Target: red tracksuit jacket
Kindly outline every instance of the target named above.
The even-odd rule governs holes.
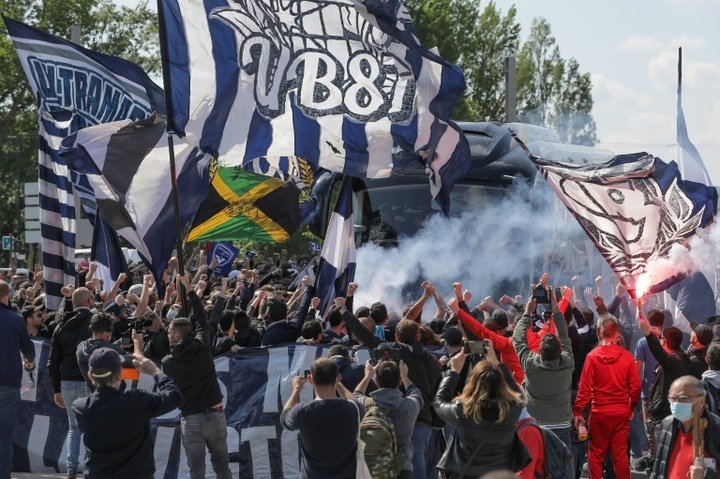
[[[524,371],[523,371],[512,342],[512,339],[493,332],[465,311],[461,309],[457,314],[460,321],[466,329],[479,338],[490,340],[494,349],[500,357],[499,359],[507,366],[518,384],[522,384],[524,380]]]
[[[632,355],[625,349],[615,344],[605,344],[597,347],[587,355],[581,375],[573,413],[578,417],[587,406],[591,404],[591,411],[596,411],[608,414],[630,414],[634,409],[639,399],[641,388],[640,377]]]

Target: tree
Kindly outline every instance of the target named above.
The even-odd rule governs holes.
[[[31,25],[58,36],[68,38],[71,25],[81,25],[81,45],[100,52],[119,56],[139,64],[150,73],[159,72],[160,66],[156,15],[148,7],[147,2],[140,3],[136,8],[119,7],[111,0],[1,0],[3,14],[11,18]],[[21,233],[22,227],[18,229],[17,193],[23,183],[37,180],[37,114],[36,103],[18,59],[12,42],[6,32],[0,38],[0,68],[3,73],[0,77],[0,181],[4,186],[0,191],[0,231],[4,235]]]
[[[505,92],[504,85],[504,57],[515,54],[518,49],[520,26],[516,19],[516,9],[512,7],[504,14],[491,0],[482,11],[477,2],[466,0],[408,0],[406,4],[412,16],[418,36],[425,47],[437,47],[443,58],[460,66],[464,72],[467,85],[466,93],[455,109],[454,118],[460,121],[501,121],[504,116]]]
[[[592,97],[592,84],[588,73],[580,74],[578,62],[574,59],[564,60],[553,36],[548,21],[542,18],[535,18],[528,39],[523,45],[518,56],[517,69],[517,81],[519,117],[521,121],[547,127],[555,131],[562,141],[592,146],[596,141],[596,126],[591,114],[593,102]]]

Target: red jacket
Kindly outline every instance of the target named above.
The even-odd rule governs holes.
[[[586,407],[591,405],[591,411],[595,411],[612,414],[629,414],[633,412],[639,399],[641,388],[640,376],[632,355],[625,349],[615,344],[601,344],[587,355],[580,378],[576,400],[573,411],[575,416],[579,416]]]
[[[522,384],[524,380],[524,372],[522,368],[513,345],[512,339],[493,332],[462,309],[456,313],[463,327],[476,336],[482,339],[486,339],[491,341],[493,348],[498,354],[500,359],[509,369],[518,384]]]
[[[548,320],[543,326],[537,333],[533,331],[532,326],[528,327],[526,335],[527,340],[528,348],[532,351],[539,354],[540,344],[544,336],[548,334],[552,334],[557,335],[557,330],[555,326],[555,322]]]

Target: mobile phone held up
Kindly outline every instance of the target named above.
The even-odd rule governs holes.
[[[488,344],[484,341],[466,341],[463,345],[463,352],[467,354],[486,355],[488,350]]]
[[[537,304],[550,304],[550,299],[547,288],[540,287],[536,287],[533,291],[532,298],[535,299]]]

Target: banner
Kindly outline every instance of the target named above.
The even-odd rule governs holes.
[[[217,262],[218,266],[212,271],[223,276],[227,276],[232,269],[233,263],[239,254],[239,250],[230,242],[220,242],[214,244],[213,248],[208,258],[209,263],[212,263],[213,258],[217,258]]]
[[[308,369],[316,358],[324,354],[324,347],[289,344],[267,348],[251,348],[230,356],[217,358],[215,364],[219,383],[224,397],[223,404],[227,416],[228,446],[232,476],[245,479],[291,479],[300,478],[298,433],[284,430],[279,422],[280,413],[291,392],[292,378]],[[36,386],[29,387],[32,383],[25,371],[22,383],[21,403],[14,435],[13,472],[60,473],[65,470],[67,419],[65,411],[54,404],[49,376],[46,368],[38,368]],[[180,412],[176,410],[152,421],[152,430],[157,479],[189,478],[189,470],[180,435]],[[51,343],[36,341],[36,364],[46,365]],[[142,374],[138,381],[128,382],[127,387],[150,391],[154,388],[154,379]],[[313,399],[311,386],[307,383],[301,394],[300,401],[307,402]],[[357,361],[362,364],[370,357],[366,349],[356,352]],[[212,469],[208,453],[206,469],[209,473]],[[81,447],[81,462],[85,453]]]

